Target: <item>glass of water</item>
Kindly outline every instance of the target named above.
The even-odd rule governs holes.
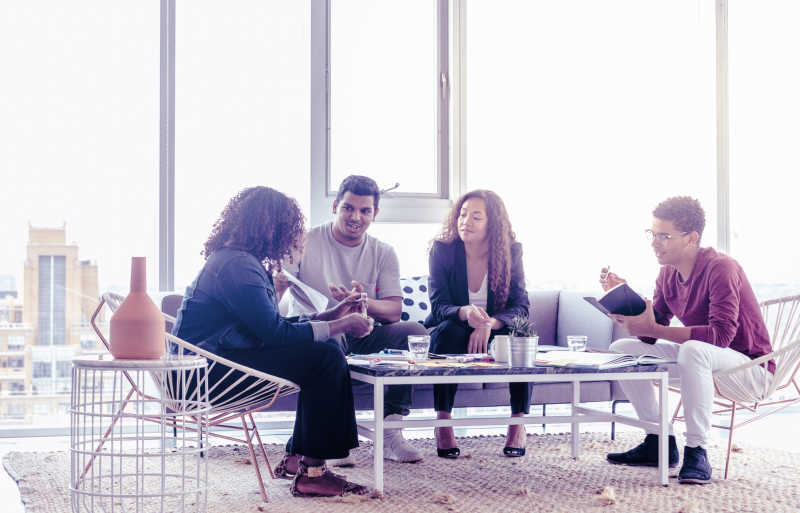
[[[410,353],[412,357],[415,361],[423,361],[428,359],[428,355],[430,344],[430,335],[409,335],[407,339]]]
[[[570,351],[585,351],[587,346],[588,337],[583,335],[572,335],[567,337],[567,344]]]

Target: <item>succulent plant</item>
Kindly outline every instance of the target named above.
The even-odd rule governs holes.
[[[508,326],[511,337],[532,337],[537,336],[533,321],[526,316],[514,316]]]

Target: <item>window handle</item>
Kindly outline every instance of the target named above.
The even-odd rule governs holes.
[[[448,82],[447,73],[443,71],[440,75],[441,87],[441,96],[443,100],[446,99],[448,88]]]

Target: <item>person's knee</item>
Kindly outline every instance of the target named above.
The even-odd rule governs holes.
[[[681,344],[677,359],[678,365],[682,367],[702,365],[710,365],[710,361],[708,353],[709,344],[705,342],[694,340],[690,340]]]
[[[631,353],[632,346],[642,342],[637,339],[629,338],[623,338],[612,342],[609,347],[610,351],[624,354]]]
[[[408,349],[408,336],[419,335],[427,335],[428,333],[425,327],[420,323],[412,321],[402,321],[390,325],[391,329],[389,336],[386,337],[386,347],[394,349]]]
[[[330,343],[314,343],[308,352],[309,358],[314,358],[319,362],[326,373],[338,375],[347,373],[347,363],[344,355],[338,344]]]

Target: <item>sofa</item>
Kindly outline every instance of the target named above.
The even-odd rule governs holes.
[[[582,299],[587,294],[574,291],[540,290],[529,290],[530,307],[530,314],[539,337],[539,344],[566,346],[566,336],[571,335],[587,335],[589,348],[607,349],[612,341],[627,335],[622,329]],[[454,407],[481,407],[508,406],[510,402],[507,383],[471,384],[460,384]],[[419,276],[400,279],[403,292],[403,308],[402,319],[421,323],[429,312],[427,277]],[[539,405],[571,403],[571,383],[536,383],[532,391],[531,404]],[[580,396],[584,402],[603,402],[626,400],[616,381],[582,383]],[[353,381],[355,410],[371,410],[373,406],[372,385]],[[432,385],[414,385],[412,409],[433,408]],[[295,409],[296,396],[281,397],[269,410],[273,411],[291,411]],[[180,296],[170,295],[162,300],[162,311],[174,316],[181,301]]]

